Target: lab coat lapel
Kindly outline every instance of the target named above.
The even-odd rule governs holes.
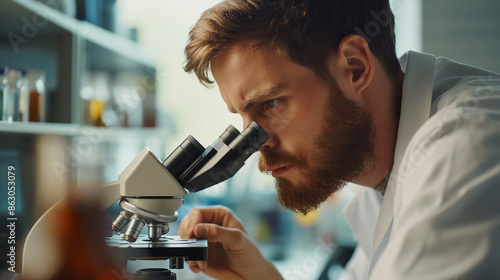
[[[398,174],[403,155],[410,140],[419,127],[429,118],[430,114],[432,96],[434,65],[435,67],[435,58],[433,55],[423,54],[410,51],[407,55],[405,76],[403,84],[403,88],[401,104],[401,111],[392,173],[389,179],[382,203],[380,212],[375,230],[374,237],[372,244],[370,271],[375,264],[390,238],[390,231],[392,228],[392,222],[394,214],[393,210],[396,183],[398,179]]]

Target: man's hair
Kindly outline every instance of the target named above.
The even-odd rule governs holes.
[[[395,50],[394,16],[390,8],[389,0],[232,0],[227,0],[204,12],[190,32],[188,44],[185,49],[186,61],[184,68],[186,72],[194,71],[200,81],[205,85],[213,83],[209,76],[210,65],[211,61],[229,47],[241,41],[255,41],[255,47],[265,47],[269,48],[279,55],[293,62],[309,68],[325,80],[331,79],[327,63],[327,59],[338,46],[341,40],[346,36],[352,34],[357,34],[365,38],[371,51],[379,60],[387,73],[392,73],[399,69],[399,65]]]

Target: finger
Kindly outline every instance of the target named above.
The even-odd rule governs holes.
[[[185,225],[185,232],[189,238],[190,237],[195,236],[193,233],[194,229],[197,224],[204,223],[215,223],[219,222],[215,219],[214,214],[214,209],[206,208],[193,208],[189,213],[186,220]]]
[[[196,263],[197,267],[201,270],[205,270],[208,266],[208,262],[206,261],[196,261]]]
[[[209,220],[208,221],[206,216],[210,219],[212,215],[206,215],[204,213],[206,210],[203,208],[193,208],[189,213],[189,214],[182,219],[179,228],[178,235],[182,237],[183,238],[190,238],[195,236],[193,232],[195,226],[200,223],[207,222],[211,222],[213,221]]]
[[[194,233],[196,237],[201,238],[206,238],[210,242],[217,242],[228,246],[228,248],[237,249],[242,247],[244,242],[244,234],[241,230],[237,229],[229,228],[222,227],[214,224],[198,224],[194,229]]]
[[[206,261],[186,261],[186,263],[188,263],[190,267],[193,271],[198,272],[207,268],[208,266],[208,262]]]
[[[212,223],[222,225],[227,227],[236,228],[244,229],[238,219],[234,216],[229,208],[222,206],[210,206],[206,207],[199,207],[191,209],[188,216],[184,217],[181,222],[178,235],[182,236],[184,238],[189,238],[195,236],[193,233],[194,229],[198,224],[203,223]]]
[[[214,223],[212,216],[208,213],[206,213],[208,209],[202,208],[193,208],[189,213],[186,220],[185,225],[185,229],[184,229],[188,237],[192,237],[196,235],[192,232],[194,232],[194,229],[197,224],[211,222],[209,223]]]
[[[190,269],[195,273],[199,273],[201,270],[196,261],[186,261],[186,263],[188,263]]]
[[[206,261],[186,261],[188,264],[191,270],[196,273],[201,272],[199,271],[205,270],[208,266],[208,262]]]

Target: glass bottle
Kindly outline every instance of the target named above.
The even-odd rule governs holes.
[[[28,80],[26,75],[26,71],[22,70],[21,71],[20,87],[19,94],[19,115],[18,120],[21,121],[27,122],[28,120],[29,112],[29,87]]]
[[[82,86],[80,90],[80,95],[82,107],[81,109],[83,114],[83,124],[87,125],[91,125],[90,112],[90,102],[94,96],[95,92],[91,73],[86,73],[82,80]]]
[[[4,88],[3,105],[3,110],[2,119],[10,122],[19,120],[20,97],[21,81],[21,72],[17,70],[9,70],[7,78],[7,83]]]
[[[118,74],[115,80],[115,85],[113,95],[114,100],[117,105],[117,113],[122,122],[122,126],[135,127],[141,127],[143,124],[143,91],[140,86],[141,76],[135,73],[123,72]]]
[[[35,70],[29,70],[28,73],[29,100],[29,113],[28,120],[31,122],[45,122],[46,108],[46,102],[45,79],[45,75],[43,71]]]
[[[103,114],[106,109],[107,103],[110,97],[109,82],[109,74],[105,72],[95,72],[94,75],[95,75],[94,86],[95,91],[94,98],[91,99],[90,104],[90,116],[91,122],[93,126],[106,126],[103,120]]]
[[[82,100],[84,124],[95,126],[107,126],[103,120],[103,114],[106,108],[106,105],[109,99],[110,94],[109,89],[109,74],[105,72],[88,72],[84,78],[80,94]]]
[[[6,85],[7,81],[8,67],[4,67],[0,68],[0,120],[4,119],[3,118],[3,94],[4,88]]]

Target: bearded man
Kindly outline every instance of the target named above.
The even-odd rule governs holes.
[[[211,73],[230,112],[241,115],[245,126],[256,120],[271,137],[260,149],[259,169],[275,177],[278,200],[285,207],[305,214],[314,209],[349,181],[366,187],[347,206],[345,214],[359,244],[343,275],[344,279],[499,279],[500,271],[497,262],[500,257],[500,208],[497,202],[500,192],[500,86],[498,74],[431,55],[409,52],[398,60],[395,53],[394,18],[388,0],[227,0],[206,11],[192,29],[186,51],[186,71],[195,73],[204,85],[212,84]],[[226,207],[195,208],[181,222],[179,236],[207,238],[209,242],[208,262],[190,262],[190,269],[220,279],[281,279],[279,272],[262,255],[246,233],[239,219]]]

